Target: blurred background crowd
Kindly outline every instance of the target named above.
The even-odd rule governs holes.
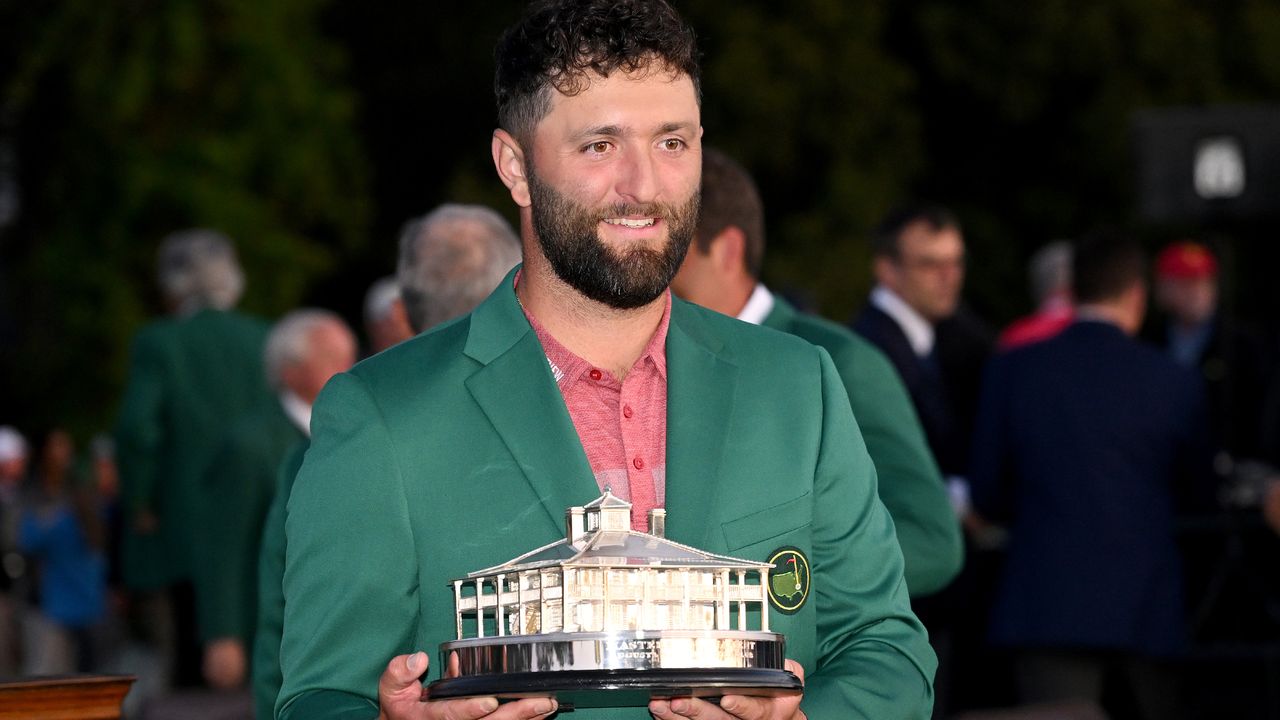
[[[964,566],[947,587],[913,600],[940,654],[937,716],[948,717],[1054,696],[1055,682],[1112,717],[1280,717],[1280,495],[1280,296],[1273,289],[1280,248],[1280,5],[1266,0],[1005,3],[692,0],[675,4],[697,30],[704,57],[703,116],[707,139],[755,181],[759,202],[730,218],[759,249],[746,274],[795,306],[846,325],[883,352],[904,384],[965,534]],[[0,3],[0,648],[0,677],[80,671],[137,673],[128,708],[133,717],[249,716],[264,621],[258,573],[269,572],[273,507],[286,493],[314,395],[333,372],[470,308],[517,259],[511,206],[490,165],[492,44],[522,3],[427,4],[390,10],[348,0],[156,2],[143,3]],[[1151,710],[1174,684],[1181,707]],[[713,237],[700,237],[691,256],[711,254]]]

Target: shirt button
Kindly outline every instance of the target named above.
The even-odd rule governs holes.
[[[595,381],[600,381],[602,377],[602,372],[598,369],[592,369],[589,373],[590,378]]]
[[[633,464],[636,469],[641,470],[644,468],[644,462],[641,457],[637,457],[633,459]]]
[[[623,416],[628,419],[629,419],[633,416],[633,412],[632,408],[628,405],[623,407]]]

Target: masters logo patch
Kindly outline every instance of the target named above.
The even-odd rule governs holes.
[[[768,594],[771,605],[784,614],[792,614],[801,609],[807,600],[811,585],[810,564],[803,551],[796,547],[789,546],[773,551],[766,561],[775,565],[769,577]]]

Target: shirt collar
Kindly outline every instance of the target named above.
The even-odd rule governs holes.
[[[898,295],[882,285],[876,285],[870,296],[871,303],[888,315],[899,325],[916,355],[922,357],[929,355],[935,344],[935,331],[934,326]]]
[[[594,368],[586,359],[580,357],[564,346],[549,333],[530,312],[521,305],[521,309],[541,343],[557,384],[562,387],[577,380]],[[670,290],[664,292],[665,303],[662,317],[645,349],[632,367],[637,368],[648,362],[652,364],[661,377],[665,380],[667,376],[667,367],[665,355],[665,343],[669,328],[672,303]]]
[[[280,393],[279,397],[283,410],[289,419],[306,437],[310,438],[310,424],[312,412],[312,406],[290,391],[286,390]]]
[[[774,307],[775,301],[773,294],[761,283],[757,283],[750,297],[737,316],[739,320],[756,325],[762,324]]]

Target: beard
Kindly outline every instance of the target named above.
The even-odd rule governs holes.
[[[558,278],[587,297],[616,309],[632,309],[649,304],[665,291],[678,270],[688,250],[697,222],[700,194],[695,190],[687,201],[678,206],[661,203],[633,204],[622,203],[600,208],[590,208],[579,204],[542,181],[530,169],[529,178],[533,227],[541,250]],[[597,232],[601,220],[628,216],[645,216],[659,218],[667,228],[667,242],[663,248],[635,247],[617,252],[606,245]]]

